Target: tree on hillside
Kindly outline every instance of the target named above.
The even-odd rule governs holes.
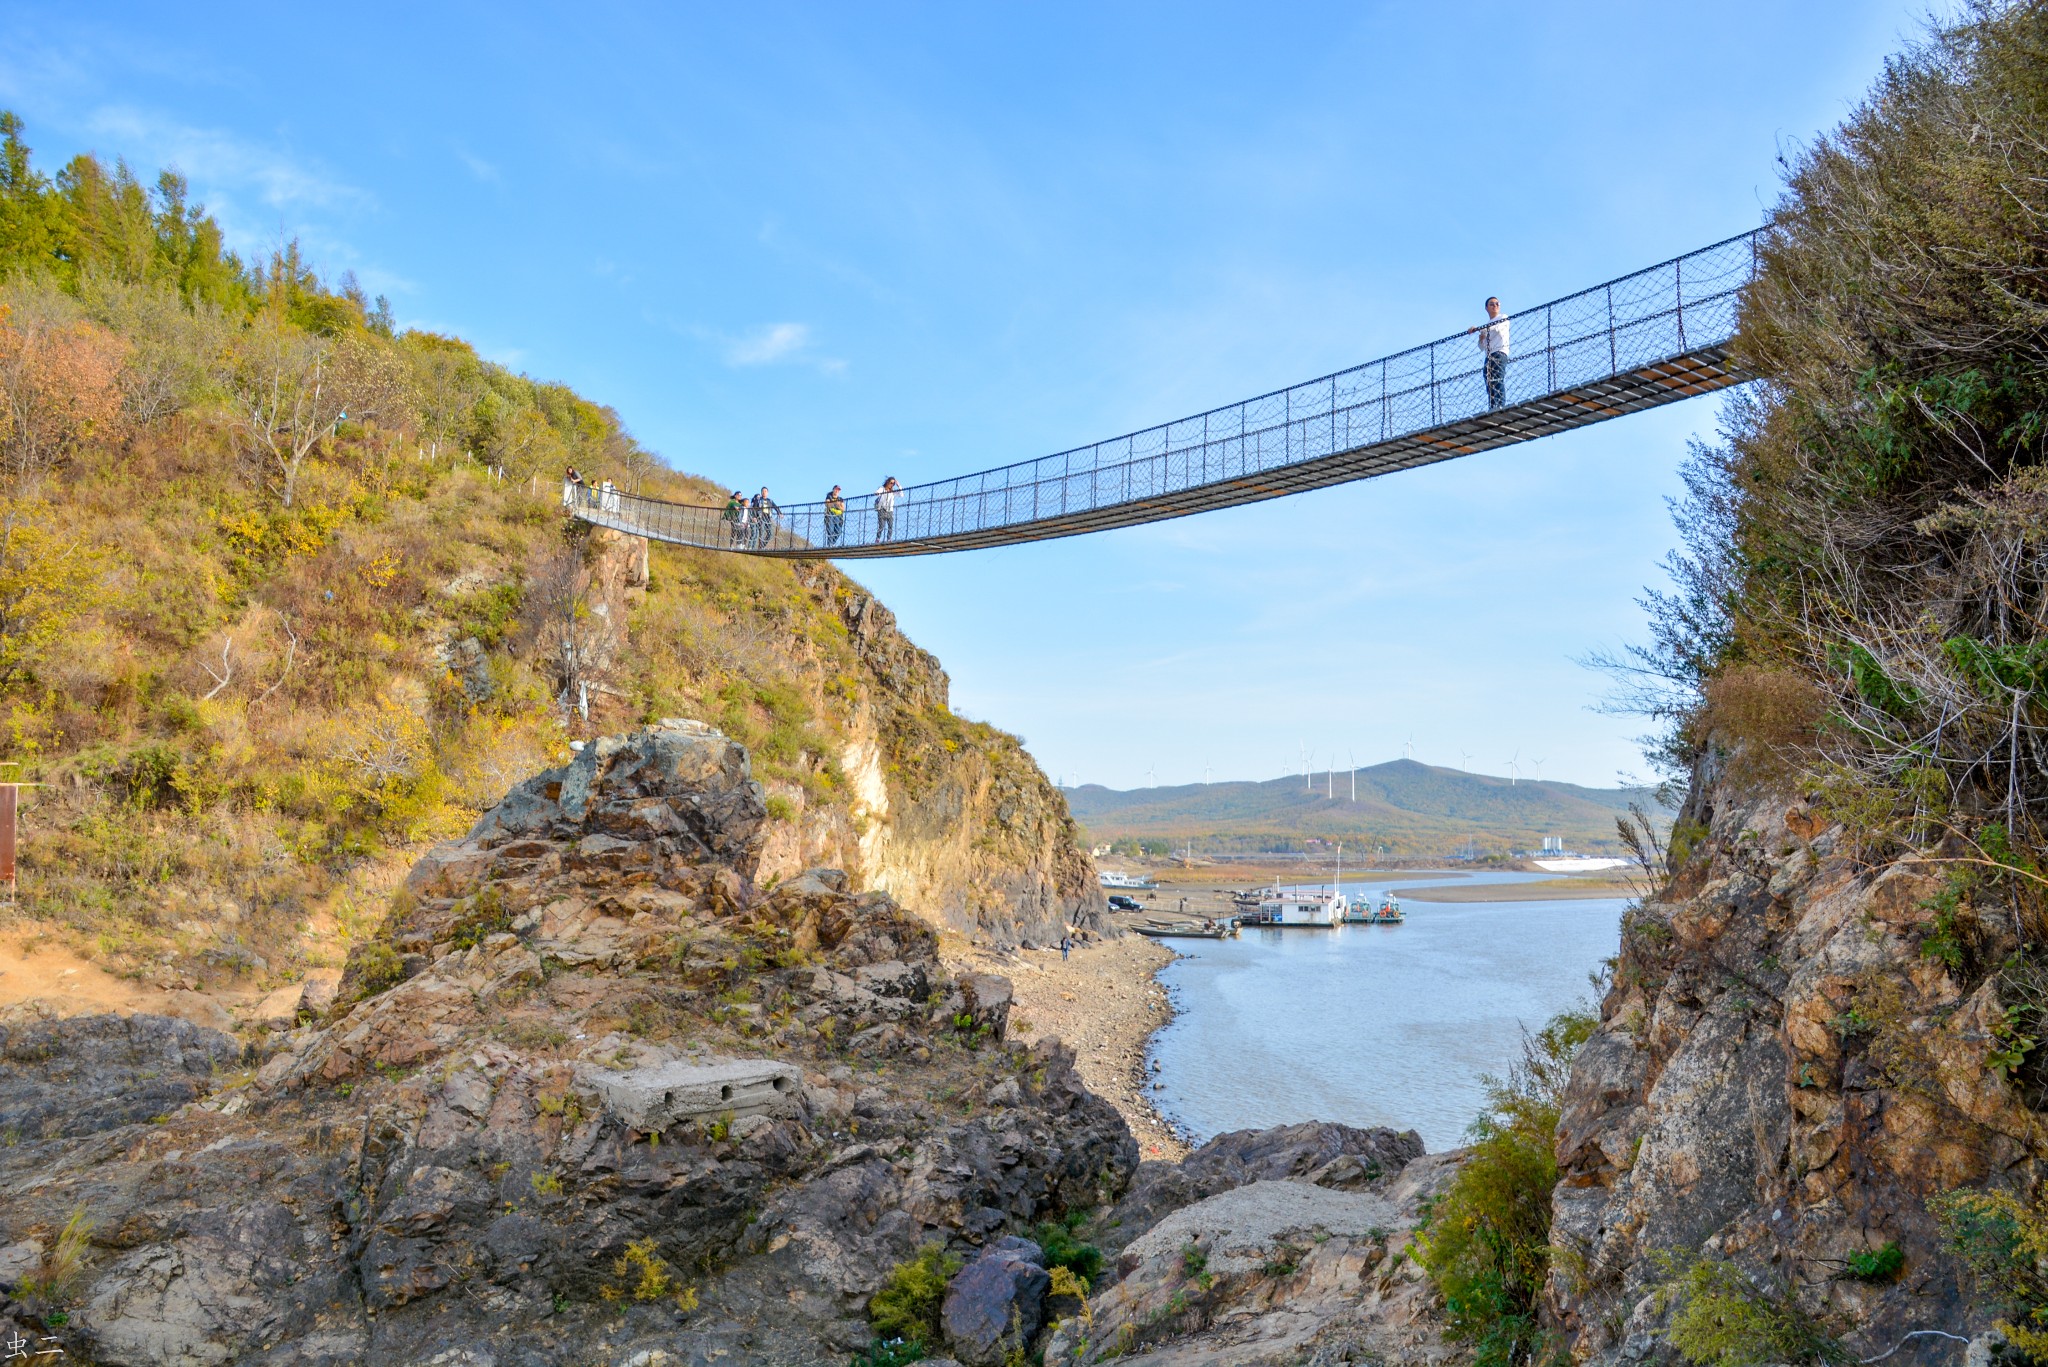
[[[293,327],[276,313],[266,313],[248,330],[235,349],[232,366],[232,382],[237,436],[246,453],[274,468],[282,505],[292,507],[301,468],[322,437],[330,432],[343,412],[341,388],[331,374],[335,348],[328,340]]]
[[[0,452],[18,487],[60,459],[73,444],[113,427],[119,416],[122,398],[119,386],[125,343],[85,320],[75,302],[46,282],[32,280],[9,287],[0,301]]]
[[[12,685],[29,672],[95,602],[107,566],[105,553],[83,538],[62,533],[54,526],[49,504],[33,498],[0,500],[0,689]]]

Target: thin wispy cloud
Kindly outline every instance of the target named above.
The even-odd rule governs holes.
[[[728,343],[725,354],[728,363],[737,366],[767,365],[798,359],[811,345],[811,336],[808,324],[785,322],[764,325]]]
[[[276,148],[255,143],[218,130],[180,124],[152,116],[130,106],[104,106],[90,113],[85,124],[91,134],[121,148],[133,163],[176,167],[196,184],[210,183],[253,189],[261,201],[272,208],[374,209],[377,201],[371,193]]]
[[[455,155],[477,181],[494,184],[501,183],[502,177],[498,168],[492,163],[470,152],[465,148],[458,144],[454,146]]]
[[[811,325],[799,322],[777,322],[759,325],[736,335],[694,326],[682,330],[716,346],[724,363],[736,369],[783,365],[805,366],[826,375],[837,376],[847,372],[848,362],[841,358],[819,355]]]

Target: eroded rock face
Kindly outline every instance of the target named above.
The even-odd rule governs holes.
[[[1952,965],[1922,951],[1937,919],[1941,865],[1860,861],[1797,794],[1745,792],[1703,772],[1681,820],[1699,839],[1675,877],[1626,920],[1620,961],[1596,1031],[1574,1064],[1557,1141],[1563,1179],[1554,1195],[1554,1240],[1569,1253],[1552,1269],[1550,1311],[1581,1359],[1602,1362],[1668,1358],[1655,1291],[1673,1255],[1728,1257],[1776,1292],[1787,1291],[1860,1357],[1885,1352],[1912,1328],[1973,1332],[1989,1324],[1991,1309],[1971,1303],[1929,1210],[1929,1198],[1956,1186],[2030,1187],[2048,1150],[2048,1137],[2024,1097],[2025,1076],[2006,1081],[1986,1062],[1998,1009],[1988,975],[2018,945],[2007,926],[1973,917],[1962,929],[1968,950]],[[1897,1280],[1870,1284],[1840,1276],[1846,1257],[1896,1241],[1906,1256]],[[1908,1341],[1889,1362],[1950,1362],[1954,1346],[1932,1336]]]
[[[1342,1189],[1364,1188],[1396,1175],[1425,1152],[1420,1136],[1414,1131],[1397,1132],[1383,1127],[1360,1128],[1329,1122],[1304,1122],[1262,1130],[1233,1131],[1213,1138],[1178,1163],[1148,1162],[1142,1164],[1130,1189],[1106,1220],[1105,1247],[1120,1248],[1142,1236],[1174,1211],[1253,1182],[1295,1180]]]
[[[1343,1154],[1316,1165],[1317,1176],[1339,1178],[1350,1190],[1296,1178],[1253,1178],[1174,1209],[1127,1243],[1116,1263],[1114,1284],[1093,1298],[1090,1317],[1063,1319],[1047,1338],[1046,1367],[1073,1367],[1110,1361],[1153,1367],[1293,1367],[1300,1363],[1389,1362],[1428,1364],[1452,1361],[1434,1314],[1432,1294],[1406,1251],[1424,1204],[1447,1185],[1461,1161],[1458,1154],[1410,1157],[1361,1185]],[[1305,1126],[1231,1136],[1239,1150],[1257,1145],[1274,1158],[1290,1150],[1302,1156]],[[1208,1178],[1218,1180],[1226,1169],[1212,1161]]]
[[[50,1105],[0,1076],[0,1106],[41,1105],[18,1144],[0,1147],[0,1267],[41,1266],[73,1212],[88,1211],[91,1233],[61,1327],[33,1297],[0,1298],[0,1317],[60,1337],[73,1358],[108,1364],[470,1362],[502,1367],[576,1362],[840,1364],[869,1338],[864,1306],[891,1268],[936,1237],[968,1253],[1032,1222],[1115,1198],[1137,1164],[1137,1147],[1115,1112],[1080,1086],[1064,1047],[1009,1045],[1001,980],[953,981],[927,922],[824,868],[762,890],[754,880],[765,814],[743,750],[706,728],[666,725],[591,746],[569,766],[524,784],[465,838],[422,859],[387,936],[354,956],[328,1020],[268,1037],[276,1051],[252,1069],[234,1042],[174,1021],[82,1019],[36,1027],[31,1048],[9,1035],[10,1065],[49,1084]],[[708,1067],[721,1087],[767,1086],[774,1101],[701,1113]],[[129,1101],[93,1113],[95,1093],[143,1083]]]

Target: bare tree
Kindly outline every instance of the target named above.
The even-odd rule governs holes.
[[[280,317],[266,316],[258,320],[235,351],[232,380],[238,436],[249,452],[275,468],[282,505],[292,506],[302,466],[321,438],[330,433],[344,411],[342,387],[331,373],[335,353],[329,341],[296,329]]]
[[[558,700],[567,712],[581,710],[590,693],[603,685],[620,646],[620,624],[614,623],[604,604],[591,600],[589,572],[579,546],[571,543],[540,559],[528,580],[526,602],[534,645],[558,684]]]

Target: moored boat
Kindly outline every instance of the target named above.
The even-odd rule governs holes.
[[[1261,902],[1260,923],[1278,926],[1324,928],[1332,927],[1344,921],[1349,906],[1348,901],[1341,893],[1296,890],[1277,894]]]

